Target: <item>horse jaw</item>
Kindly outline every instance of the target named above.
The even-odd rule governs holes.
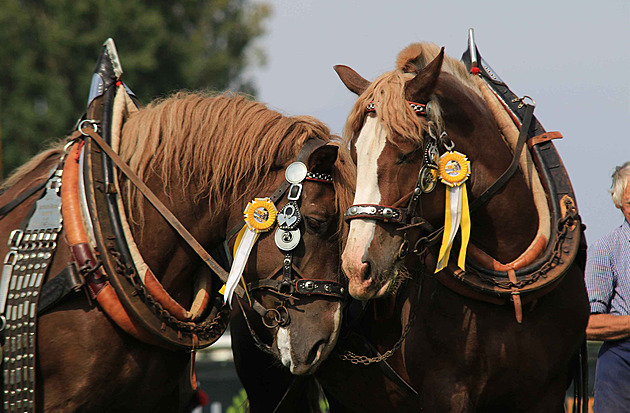
[[[335,307],[332,318],[333,330],[329,331],[322,330],[316,327],[306,328],[305,325],[322,322],[319,316],[313,317],[314,309],[309,308],[308,319],[297,320],[297,312],[291,312],[291,322],[288,327],[281,327],[277,328],[275,344],[278,352],[278,357],[284,366],[288,368],[293,375],[306,375],[314,373],[320,365],[332,351],[337,341],[341,324],[341,303],[337,301],[327,304]],[[331,314],[330,309],[322,309],[321,314]],[[299,329],[292,329],[291,326],[299,326]]]

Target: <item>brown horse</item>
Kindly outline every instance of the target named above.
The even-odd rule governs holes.
[[[308,172],[315,175],[301,183],[301,242],[293,252],[291,277],[324,280],[326,286],[334,285],[339,276],[339,205],[349,204],[352,170],[337,159],[338,143],[332,141],[327,127],[311,117],[287,117],[243,96],[179,93],[128,114],[120,136],[120,156],[192,234],[206,250],[220,246],[230,229],[243,221],[243,210],[253,198],[269,196],[285,182],[285,169],[293,162],[303,146],[314,139],[322,142],[303,160]],[[187,395],[180,391],[181,378],[188,374],[190,352],[146,343],[122,330],[102,308],[100,296],[93,300],[84,294],[72,294],[53,306],[37,318],[36,411],[122,411],[173,412],[185,403]],[[269,353],[295,373],[308,373],[318,366],[335,344],[341,321],[341,303],[339,299],[306,294],[297,298],[263,289],[249,292],[268,310],[283,306],[282,323],[267,332]],[[139,254],[168,294],[182,307],[189,308],[195,300],[194,279],[209,272],[203,262],[121,173],[120,193]],[[76,144],[69,157],[61,145],[35,157],[4,182],[0,205],[5,204],[33,186],[46,180],[51,170],[65,154],[65,166],[79,160]],[[261,235],[253,248],[243,274],[245,284],[278,278],[287,255],[275,245],[273,231]],[[0,231],[6,239],[19,225],[42,192],[37,191],[0,220]],[[68,234],[62,230],[46,279],[47,284],[73,260],[68,244]],[[221,284],[214,276],[212,288],[213,300],[221,299],[217,292]],[[4,242],[0,254],[7,254],[8,246]],[[233,304],[239,301],[248,309],[246,300],[234,299]],[[333,185],[324,178],[332,174]],[[286,202],[278,200],[278,210]],[[108,187],[109,195],[117,192]]]
[[[418,392],[420,406],[428,412],[563,412],[564,394],[572,376],[572,365],[583,341],[589,311],[582,272],[574,253],[567,259],[553,259],[536,271],[533,278],[528,272],[541,256],[578,251],[580,225],[573,199],[566,199],[566,209],[559,213],[564,220],[554,219],[556,193],[544,195],[547,184],[535,171],[529,152],[515,157],[521,167],[491,197],[481,196],[507,170],[513,159],[512,150],[506,143],[509,126],[517,132],[515,119],[499,119],[493,110],[488,86],[459,62],[446,56],[436,45],[413,44],[399,54],[397,69],[369,82],[347,66],[334,67],[345,85],[359,97],[347,121],[345,135],[357,164],[357,183],[354,204],[346,214],[351,223],[341,265],[348,279],[351,296],[370,301],[363,323],[363,333],[382,355],[390,348],[398,349],[388,361],[395,371]],[[456,194],[438,179],[466,188],[469,200],[471,231],[465,268],[457,268],[462,235],[457,237],[447,267],[435,274],[439,243],[445,223],[446,193]],[[336,388],[321,380],[323,387],[343,399],[343,392],[357,392],[362,387]],[[548,150],[551,144],[545,140],[539,142]],[[467,181],[465,171],[468,161],[470,176]],[[565,231],[556,237],[556,227]],[[464,217],[464,208],[455,209]],[[458,183],[448,180],[457,175]]]

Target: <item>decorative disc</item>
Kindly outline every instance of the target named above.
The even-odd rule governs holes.
[[[303,182],[307,175],[307,167],[304,163],[300,162],[294,162],[289,165],[285,171],[285,177],[288,182],[293,184],[297,184]]]
[[[284,206],[278,214],[277,217],[279,228],[286,230],[291,230],[296,229],[301,219],[301,216],[297,202],[291,201]]]
[[[256,230],[258,232],[265,232],[271,229],[276,219],[277,214],[277,210],[272,201],[268,198],[256,198],[249,203],[245,209],[244,214],[245,221],[250,229]]]
[[[427,146],[425,154],[425,163],[430,164],[437,166],[438,164],[440,155],[437,146],[432,142],[430,142]]]
[[[436,187],[437,181],[438,173],[437,169],[431,168],[424,165],[420,173],[420,186],[421,190],[425,193],[429,193]]]
[[[301,235],[299,230],[292,230],[286,231],[280,228],[278,228],[275,233],[275,242],[278,248],[283,251],[290,251],[296,248],[300,241]]]
[[[450,151],[445,153],[440,157],[438,166],[440,179],[445,184],[451,186],[458,186],[464,183],[470,174],[470,162],[464,154],[454,151]]]

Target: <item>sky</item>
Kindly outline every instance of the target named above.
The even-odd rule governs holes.
[[[288,115],[311,115],[325,122],[335,134],[341,135],[348,114],[356,98],[341,82],[332,68],[336,64],[347,64],[369,81],[393,69],[398,52],[412,42],[427,41],[444,47],[448,55],[459,58],[466,48],[469,28],[474,28],[477,46],[483,57],[516,94],[531,96],[536,102],[535,115],[547,131],[560,131],[565,138],[554,142],[572,181],[580,213],[587,228],[586,235],[589,245],[621,224],[624,216],[613,205],[609,192],[613,167],[630,160],[630,77],[627,72],[630,65],[630,0],[602,0],[594,2],[560,0],[508,2],[504,1],[483,1],[466,2],[450,0],[381,1],[371,0],[265,0],[274,11],[266,26],[267,33],[256,43],[267,55],[266,66],[253,69],[251,73],[258,87],[258,100]]]

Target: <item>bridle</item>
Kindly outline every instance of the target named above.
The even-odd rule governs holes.
[[[438,133],[438,129],[433,121],[429,121],[426,134],[429,138],[424,149],[424,161],[417,178],[415,186],[411,193],[402,198],[392,206],[376,204],[355,204],[350,206],[344,214],[346,222],[356,219],[367,219],[396,224],[403,233],[404,240],[398,253],[398,258],[403,258],[408,252],[407,229],[419,227],[428,234],[419,238],[413,250],[417,254],[421,254],[425,248],[419,248],[420,244],[427,246],[433,245],[438,242],[445,227],[435,228],[425,219],[417,214],[421,194],[433,192],[438,180],[438,163],[440,156],[439,146],[442,146],[446,151],[450,151],[454,148],[454,144],[445,130]],[[516,99],[525,109],[521,130],[513,154],[511,163],[501,176],[481,194],[472,201],[469,208],[471,213],[489,200],[505,185],[518,169],[518,162],[525,143],[529,135],[535,104],[529,105],[522,102],[526,97]],[[426,117],[430,112],[430,103],[424,104],[406,101],[417,115]],[[411,197],[405,209],[397,207],[407,197]],[[370,103],[366,108],[366,113],[375,112],[374,104]]]
[[[406,230],[413,227],[421,227],[430,232],[434,229],[428,222],[417,214],[420,198],[423,193],[429,193],[436,187],[439,155],[438,144],[442,144],[448,151],[454,146],[444,131],[438,137],[437,126],[430,120],[426,135],[430,138],[423,149],[424,154],[423,165],[420,170],[413,190],[393,205],[371,204],[353,204],[346,211],[344,215],[346,222],[356,219],[366,219],[380,221],[397,225],[404,231],[405,239],[398,254],[401,259],[408,253],[408,245],[406,241]],[[418,116],[426,117],[431,109],[425,104],[408,101],[406,102]],[[374,103],[370,103],[366,108],[366,114],[375,112]],[[397,207],[407,198],[409,198],[406,208]]]
[[[304,161],[318,148],[326,143],[318,138],[312,138],[306,142],[296,157],[295,161],[288,166],[285,171],[285,180],[269,199],[274,205],[286,194],[287,202],[279,211],[277,215],[277,225],[274,236],[274,240],[278,248],[283,254],[281,267],[271,273],[268,277],[247,282],[247,291],[252,292],[258,290],[268,291],[281,298],[281,304],[275,308],[266,310],[262,318],[265,325],[271,329],[277,326],[285,327],[289,324],[290,320],[286,306],[287,301],[299,299],[299,296],[306,296],[319,295],[343,300],[346,296],[346,289],[343,284],[335,281],[303,278],[293,262],[295,250],[299,247],[302,240],[302,215],[300,211],[301,198],[303,183],[307,181],[324,184],[332,184],[333,180],[330,174],[312,172],[308,171]],[[226,243],[238,232],[243,228],[244,223],[240,222],[227,233]],[[282,274],[280,278],[274,279],[278,272]]]

